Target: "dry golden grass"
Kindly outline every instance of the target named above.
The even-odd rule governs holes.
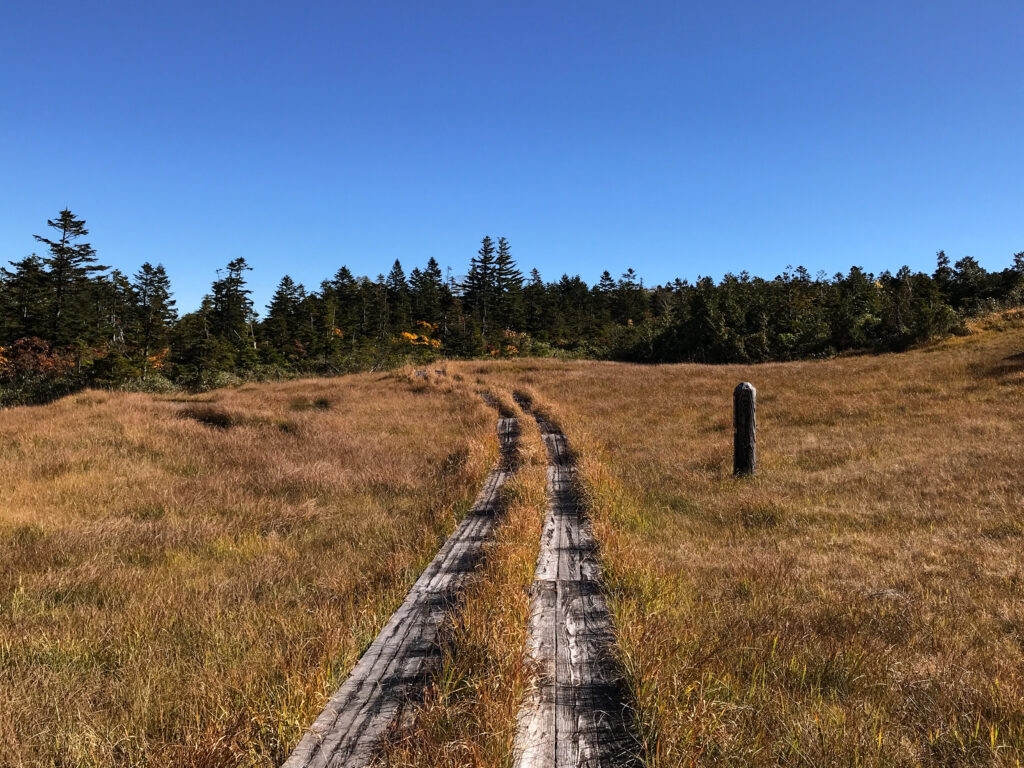
[[[450,364],[453,378],[372,375],[249,387],[185,399],[87,392],[46,407],[5,411],[0,418],[0,552],[0,765],[235,766],[280,763],[468,505],[497,455],[493,414],[473,392],[484,385],[502,394],[523,389],[565,429],[581,460],[580,471],[602,550],[619,643],[649,766],[743,765],[1016,766],[1024,754],[1024,481],[1021,470],[1024,387],[1024,316],[1009,314],[978,325],[976,334],[905,354],[750,367],[640,366],[529,361]],[[480,573],[444,629],[444,662],[414,720],[395,729],[382,763],[422,768],[508,765],[517,707],[529,678],[522,657],[531,581],[543,514],[545,455],[532,419],[523,419],[523,465]],[[738,481],[731,476],[731,388],[747,378],[759,387],[759,475]]]
[[[1018,766],[1024,753],[1024,472],[1024,316],[1009,313],[979,325],[976,334],[905,354],[755,366],[641,366],[543,361],[463,363],[453,368],[497,386],[527,388],[558,418],[581,457],[581,472],[603,553],[622,659],[637,709],[646,765],[668,767],[701,765]],[[731,392],[738,381],[752,380],[759,389],[759,475],[739,481],[731,476]]]
[[[497,454],[493,412],[470,393],[391,376],[367,375],[340,379],[253,386],[185,399],[88,391],[45,407],[12,409],[0,416],[0,766],[269,766],[279,764],[389,615],[471,501]]]
[[[523,656],[530,603],[529,591],[538,555],[546,498],[546,453],[533,418],[523,417],[506,392],[494,392],[504,412],[519,416],[521,431],[518,472],[505,488],[506,507],[478,574],[465,591],[460,608],[449,613],[442,631],[442,664],[427,689],[423,703],[410,713],[412,722],[394,730],[379,764],[404,768],[494,768],[509,765],[518,709],[531,678]]]

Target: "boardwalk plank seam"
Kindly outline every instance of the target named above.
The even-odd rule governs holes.
[[[517,768],[618,768],[635,765],[638,749],[620,671],[614,652],[614,631],[611,615],[602,591],[600,564],[590,524],[581,510],[575,486],[575,461],[564,434],[542,415],[533,412],[548,452],[548,507],[535,574],[526,652],[537,670],[537,678],[520,710],[514,749],[514,763]],[[527,412],[530,404],[519,401]]]
[[[511,418],[502,418],[497,422],[502,455],[498,464],[489,474],[475,503],[415,583],[402,604],[359,660],[345,681],[330,698],[325,708],[300,741],[282,768],[363,768],[373,760],[382,737],[410,699],[420,692],[439,661],[438,634],[446,613],[458,600],[460,591],[482,557],[485,542],[490,538],[499,509],[502,488],[515,470],[515,456],[519,434],[518,420]]]

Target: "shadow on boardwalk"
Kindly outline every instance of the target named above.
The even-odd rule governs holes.
[[[614,654],[615,643],[611,615],[603,595],[597,546],[581,507],[575,484],[575,459],[562,432],[542,415],[533,413],[548,451],[548,510],[534,582],[527,650],[539,669],[539,677],[520,714],[515,750],[517,768],[620,768],[637,765],[639,746],[634,734],[632,712],[628,706],[621,671]],[[517,398],[524,410],[529,411],[529,403]]]
[[[363,768],[373,760],[381,738],[406,704],[419,697],[424,686],[439,663],[438,632],[446,614],[458,601],[462,587],[481,559],[485,543],[491,536],[501,501],[501,490],[516,468],[519,425],[515,418],[500,418],[498,426],[502,458],[489,475],[474,505],[414,585],[401,606],[367,650],[285,763],[285,768]]]

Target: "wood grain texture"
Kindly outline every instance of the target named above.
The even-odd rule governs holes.
[[[625,703],[620,672],[614,654],[613,622],[601,589],[599,557],[591,529],[581,510],[575,486],[575,462],[563,433],[543,417],[534,414],[548,451],[548,509],[534,581],[527,650],[537,670],[537,679],[520,711],[514,758],[517,768],[619,768],[636,764],[637,744],[631,728],[631,713]]]
[[[439,661],[437,636],[446,611],[457,602],[460,590],[481,559],[484,544],[491,535],[499,507],[501,490],[513,472],[519,429],[516,418],[501,418],[498,425],[502,457],[497,467],[491,471],[474,505],[415,583],[402,604],[364,654],[284,764],[284,768],[358,768],[369,765],[386,730],[401,713],[403,706],[419,693]]]

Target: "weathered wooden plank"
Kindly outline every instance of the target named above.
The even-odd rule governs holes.
[[[575,487],[575,461],[564,435],[546,419],[534,414],[548,450],[548,507],[534,583],[527,651],[538,672],[535,683],[524,702],[519,716],[514,758],[517,768],[619,768],[636,763],[637,746],[623,692],[620,671],[614,655],[613,622],[601,589],[600,568],[596,544],[586,517],[582,514]]]
[[[474,505],[415,583],[403,603],[363,655],[285,763],[284,768],[360,768],[372,761],[382,736],[410,699],[419,693],[438,661],[437,635],[446,612],[457,600],[459,591],[480,560],[484,544],[492,532],[503,486],[514,470],[514,458],[519,433],[517,420],[503,417],[498,425],[502,456],[498,465],[489,475]]]
[[[518,764],[535,768],[555,768],[554,742],[555,714],[555,663],[556,649],[555,628],[557,624],[557,596],[556,583],[554,579],[534,581],[532,592],[531,613],[528,629],[527,651],[535,666],[536,680],[519,712],[517,727],[516,749]]]

